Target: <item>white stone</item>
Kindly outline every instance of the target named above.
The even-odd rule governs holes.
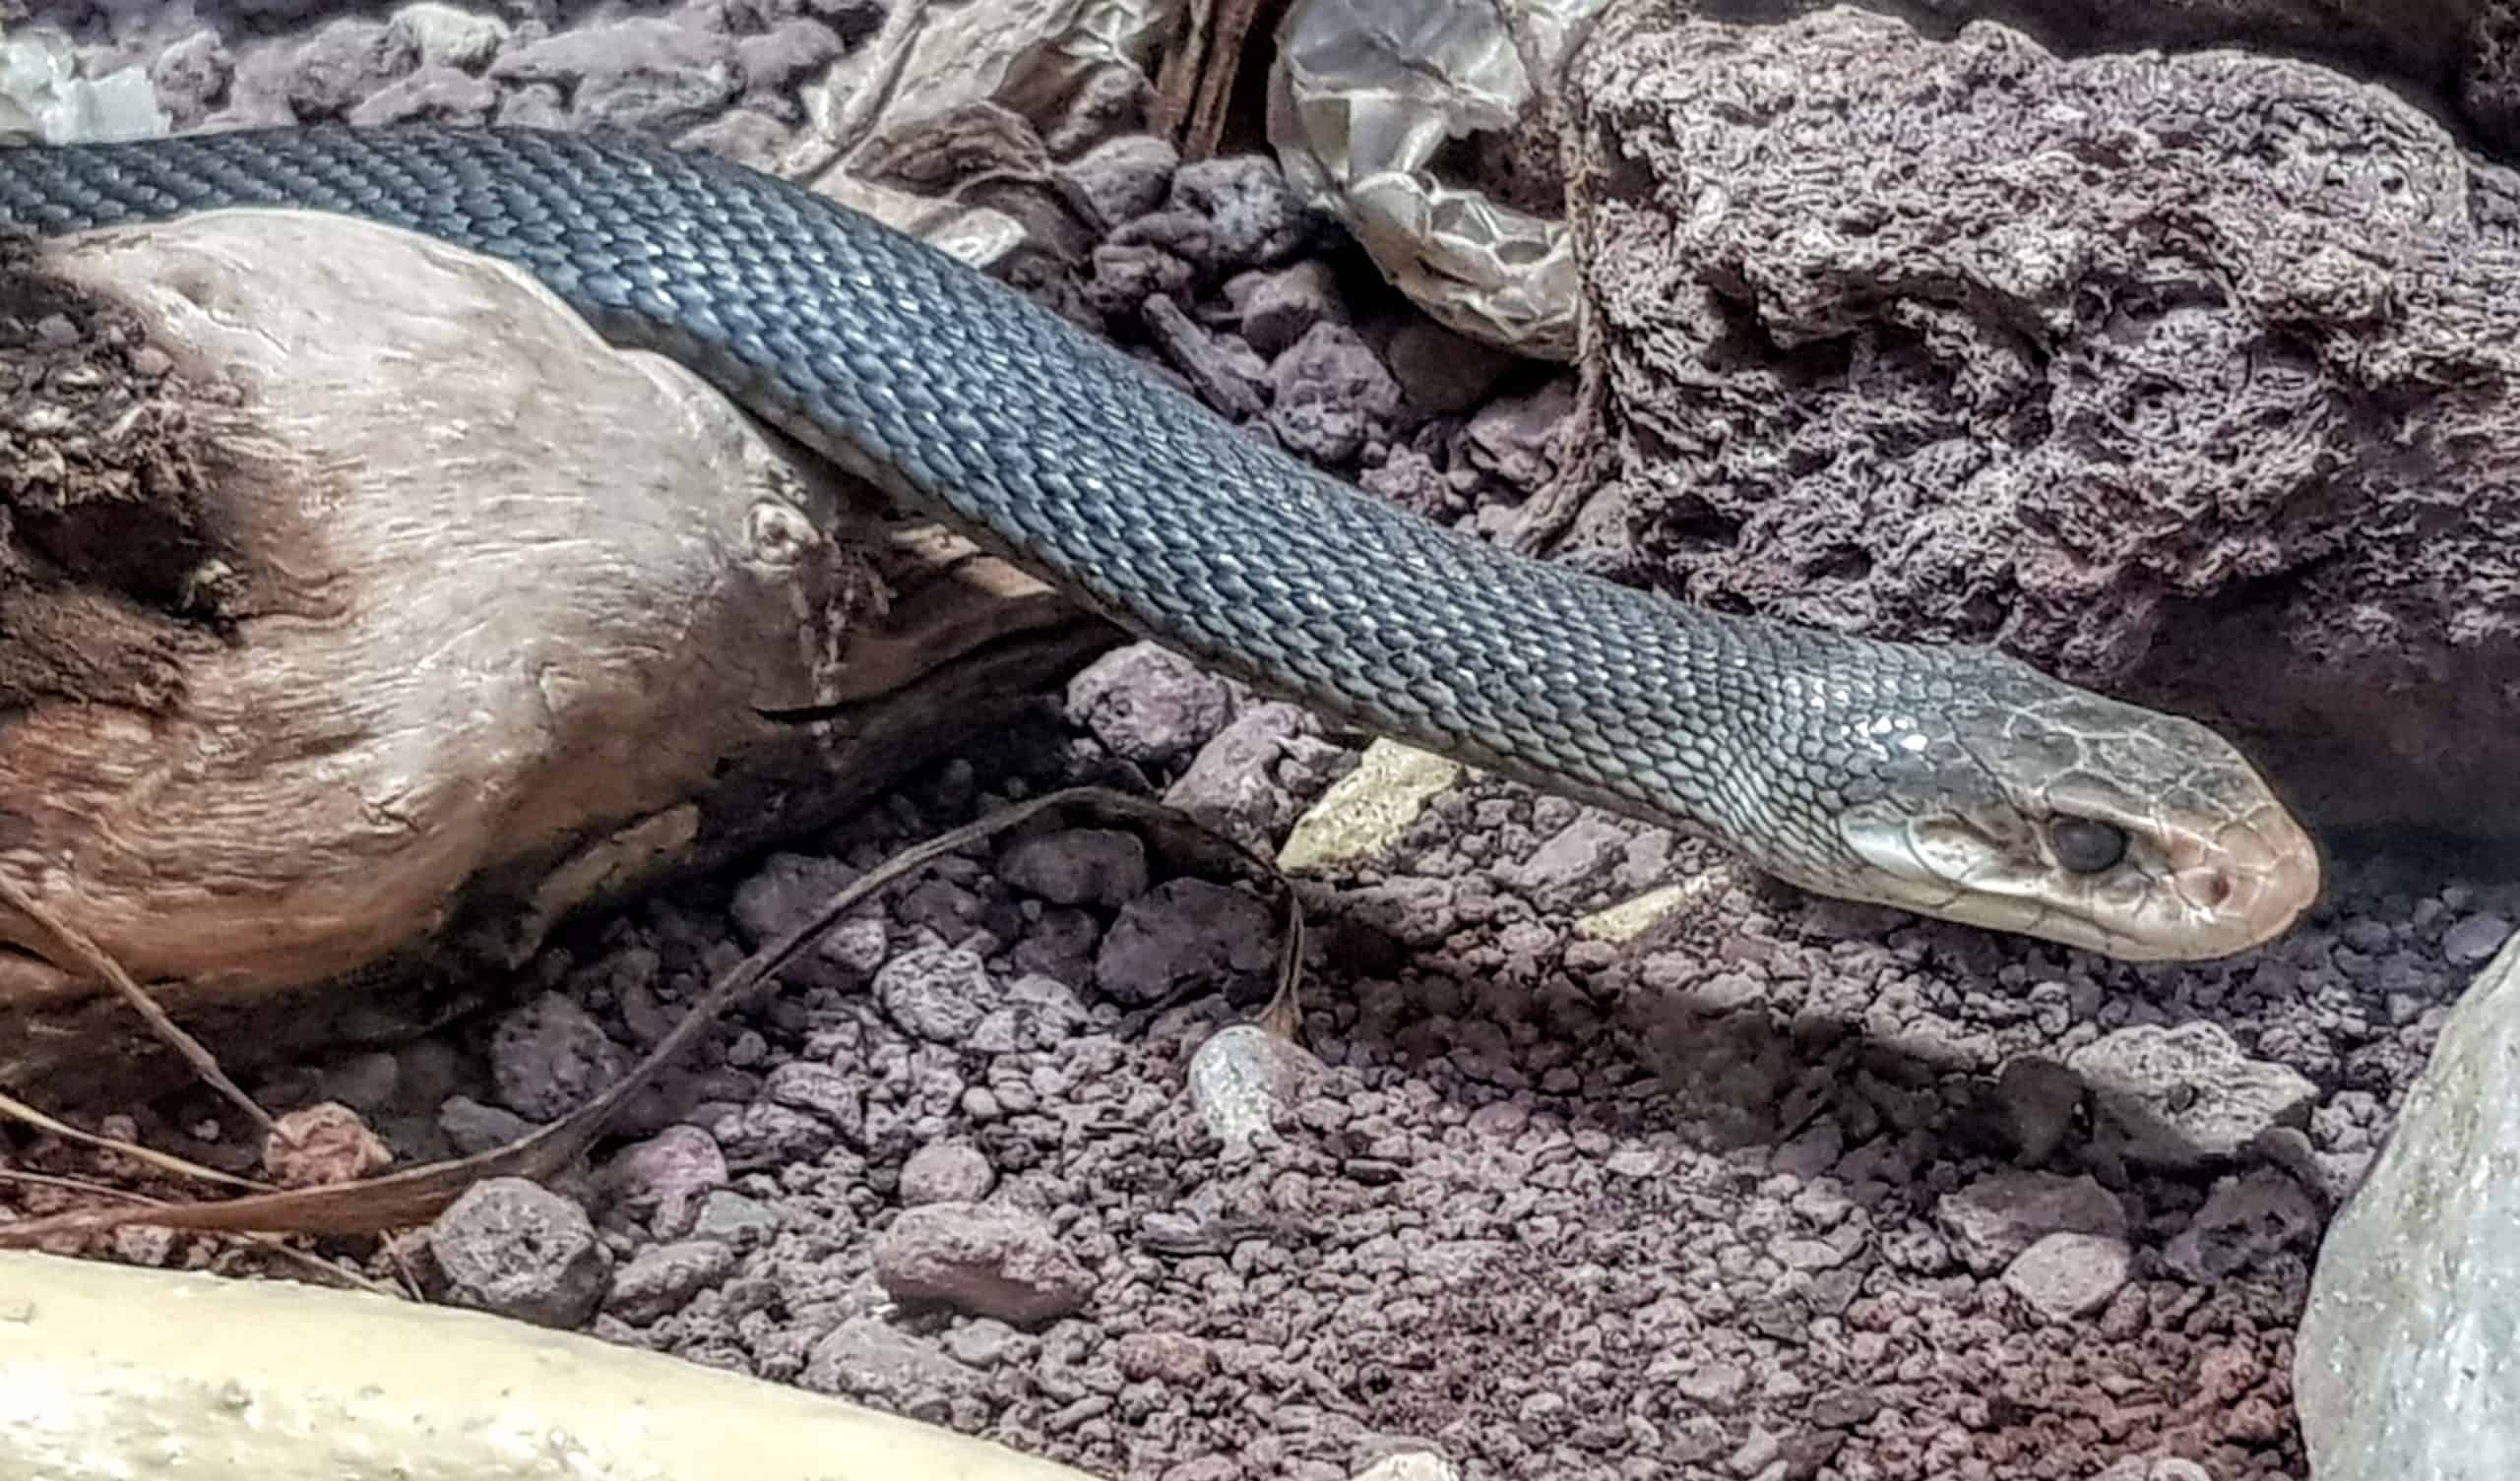
[[[2506,944],[2451,1011],[2426,1070],[2412,1087],[2388,1145],[2326,1235],[2296,1346],[2296,1401],[2316,1481],[2504,1481],[2520,1474],[2520,938]]]

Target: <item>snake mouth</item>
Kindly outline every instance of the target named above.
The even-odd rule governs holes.
[[[1849,815],[1840,834],[1867,868],[1864,881],[1834,880],[1827,888],[1945,920],[2031,936],[2131,961],[2206,960],[2237,955],[2286,934],[2316,901],[2324,875],[2315,842],[2280,805],[2269,803],[2236,817],[2210,818],[2170,812],[2093,808],[2090,815],[2127,831],[2125,858],[2109,870],[2083,874],[2060,865],[2043,828],[2015,814],[1987,822],[1952,815],[1928,821]]]

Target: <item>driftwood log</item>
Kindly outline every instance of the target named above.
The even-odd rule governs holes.
[[[0,877],[118,960],[235,1070],[328,1043],[382,1040],[443,1009],[444,982],[525,959],[560,921],[677,870],[705,868],[834,818],[1022,703],[1117,636],[1020,572],[933,528],[904,524],[661,356],[618,351],[522,272],[393,229],[305,214],[234,212],[44,243],[10,242],[0,263]],[[0,903],[0,1082],[58,1102],[165,1080],[136,1016],[33,918]]]

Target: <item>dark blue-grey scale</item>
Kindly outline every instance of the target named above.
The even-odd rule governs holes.
[[[1947,710],[1950,695],[2038,680],[1983,651],[1883,644],[1716,613],[1500,550],[1384,504],[1236,430],[1086,332],[941,252],[806,191],[712,157],[612,138],[524,130],[402,126],[243,131],[119,144],[0,151],[0,220],[49,234],[243,205],[304,208],[370,218],[524,266],[613,341],[669,353],[806,444],[881,470],[896,493],[1019,560],[1097,610],[1202,662],[1342,720],[1627,813],[1700,830],[1792,876],[1845,867],[1828,818],[1847,798],[1878,795],[1890,768],[1916,766],[1862,728],[1878,716]],[[1848,690],[1848,702],[1816,709],[1786,693],[1788,679]]]

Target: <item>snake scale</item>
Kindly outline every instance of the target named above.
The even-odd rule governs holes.
[[[616,343],[665,352],[837,464],[1031,569],[1088,607],[1201,663],[1333,717],[1570,797],[1715,839],[1762,870],[1809,890],[2140,959],[2223,956],[2278,936],[2314,900],[2321,872],[2315,847],[2250,763],[2208,727],[2064,684],[1987,647],[1903,645],[1719,612],[1512,554],[1377,500],[1238,430],[1046,307],[922,243],[788,183],[716,157],[616,138],[520,129],[404,125],[263,130],[0,151],[0,223],[49,236],[225,208],[297,208],[347,214],[521,265]]]

